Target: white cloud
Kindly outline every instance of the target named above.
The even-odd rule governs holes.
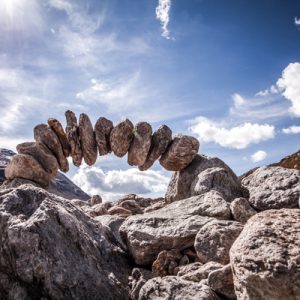
[[[296,125],[292,126],[291,126],[287,128],[282,129],[282,132],[285,134],[299,134],[300,132],[300,126],[294,126]]]
[[[243,149],[247,147],[251,144],[257,144],[261,142],[275,137],[275,130],[274,126],[266,124],[262,125],[255,123],[244,123],[238,126],[227,128],[218,123],[211,120],[207,118],[200,116],[192,121],[192,125],[190,128],[191,131],[199,137],[200,141],[207,142],[214,142],[224,147],[231,148],[239,149]]]
[[[234,107],[237,108],[242,106],[245,105],[246,101],[240,94],[236,93],[232,96],[234,103]]]
[[[267,153],[264,151],[260,150],[256,152],[252,155],[251,156],[251,161],[254,163],[259,162],[263,160],[267,157]]]
[[[295,17],[294,20],[294,22],[296,26],[300,26],[300,18]]]
[[[89,167],[85,166],[81,166],[73,177],[73,181],[85,191],[90,194],[100,194],[106,200],[115,200],[125,194],[134,193],[146,197],[155,197],[164,196],[169,182],[169,178],[164,173],[160,171],[149,170],[142,172],[135,168],[131,168],[126,170],[110,170],[105,173],[102,169],[95,166]]]
[[[171,6],[171,0],[159,0],[156,9],[156,17],[160,22],[162,26],[162,36],[166,38],[166,39],[170,39],[170,33],[168,29],[169,19],[170,10]]]

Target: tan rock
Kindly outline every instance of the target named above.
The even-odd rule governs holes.
[[[193,137],[179,134],[174,137],[172,142],[165,153],[161,157],[159,161],[162,166],[167,170],[172,171],[179,171],[183,169],[189,165],[192,161],[198,152],[199,148],[199,143],[197,139]]]
[[[126,217],[132,215],[131,211],[122,207],[116,206],[114,206],[108,209],[108,214],[113,215],[118,215]]]
[[[100,156],[105,155],[109,153],[111,153],[110,140],[110,134],[113,128],[113,123],[109,120],[103,117],[100,117],[97,121],[94,128],[96,140],[98,148],[98,151]]]
[[[48,124],[51,128],[56,134],[62,146],[63,151],[65,156],[68,157],[70,154],[70,146],[68,141],[67,136],[64,130],[62,125],[57,119],[53,118],[49,118],[48,120]]]
[[[87,115],[82,113],[79,118],[79,136],[81,143],[82,154],[85,162],[87,164],[90,166],[94,164],[96,162],[97,158],[97,146],[95,136],[93,129],[93,127],[89,118]]]
[[[134,136],[134,137],[131,143],[128,153],[128,164],[131,165],[142,166],[145,162],[150,148],[152,131],[151,125],[146,122],[140,122],[135,125],[133,132]]]
[[[251,207],[248,200],[244,198],[237,198],[232,202],[230,204],[230,209],[234,220],[235,220],[244,224],[245,222],[246,224],[247,220],[257,213],[255,209]]]
[[[53,154],[56,158],[58,162],[59,166],[59,169],[64,172],[66,172],[69,170],[69,166],[68,161],[64,155],[63,151],[62,146],[57,136],[53,130],[47,125],[45,124],[40,124],[34,127],[34,137],[37,142],[40,143],[44,144]]]
[[[80,140],[79,135],[79,131],[77,123],[77,119],[75,115],[72,111],[69,110],[65,112],[65,113],[67,124],[66,129],[66,133],[67,137],[71,150],[71,155],[73,162],[74,165],[78,167],[81,165],[82,159],[82,152]]]
[[[126,120],[121,122],[114,127],[111,132],[110,137],[110,145],[112,150],[116,156],[121,157],[122,157],[126,154],[129,149],[131,142],[133,138],[133,130],[134,126],[130,120],[126,119]]]
[[[102,197],[99,195],[93,195],[90,200],[90,204],[91,206],[102,203]]]

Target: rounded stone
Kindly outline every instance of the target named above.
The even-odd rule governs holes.
[[[57,160],[59,165],[59,169],[64,172],[66,172],[69,170],[69,166],[68,161],[64,155],[62,147],[60,142],[56,134],[55,133],[48,125],[44,124],[38,124],[34,129],[34,137],[37,142],[43,144],[53,153]]]
[[[141,166],[145,163],[151,144],[151,142],[152,128],[150,124],[146,122],[140,122],[135,125],[133,132],[134,136],[128,152],[128,164],[131,165]]]
[[[96,162],[97,158],[97,146],[92,124],[89,118],[86,114],[82,113],[79,118],[79,136],[81,143],[82,154],[84,159],[85,163],[90,166],[94,164]]]
[[[172,133],[171,129],[167,126],[163,125],[158,128],[158,130],[154,132],[153,136],[152,136],[150,149],[145,162],[142,166],[139,166],[139,170],[144,171],[150,168],[154,163],[167,149],[172,140]]]
[[[199,148],[199,142],[196,138],[189,136],[178,134],[174,138],[167,150],[161,157],[159,161],[164,168],[169,171],[179,171],[183,169],[189,165],[192,161],[198,152]]]
[[[77,123],[77,119],[75,115],[72,111],[69,110],[65,112],[65,113],[67,124],[66,129],[66,133],[68,141],[70,145],[71,156],[73,161],[73,164],[78,167],[81,165],[82,159],[82,151],[79,136],[79,131]]]
[[[130,120],[126,119],[126,120],[121,122],[114,127],[111,132],[110,137],[110,142],[111,148],[115,155],[119,157],[124,157],[127,152],[130,146],[131,142],[133,138],[133,130],[134,126]]]
[[[97,121],[94,128],[96,140],[98,148],[98,151],[100,156],[105,155],[109,153],[111,153],[110,138],[110,134],[113,128],[113,122],[103,117],[100,117]]]

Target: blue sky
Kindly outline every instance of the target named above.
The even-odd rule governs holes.
[[[0,0],[0,146],[14,149],[18,142],[33,140],[32,129],[36,124],[44,122],[50,117],[56,117],[65,124],[64,111],[70,109],[79,114],[85,111],[94,123],[98,117],[104,116],[116,122],[127,116],[133,121],[149,121],[155,130],[160,124],[167,124],[175,134],[179,132],[196,136],[201,141],[200,153],[221,157],[238,175],[251,168],[277,161],[300,148],[300,1],[259,0],[121,0],[94,1],[88,0]],[[144,195],[162,195],[170,175],[157,164],[149,171],[142,173],[126,165],[126,158],[121,159],[110,156],[100,158],[94,167],[72,168],[68,175],[87,191],[102,194],[109,199],[115,198],[124,193],[134,192]]]

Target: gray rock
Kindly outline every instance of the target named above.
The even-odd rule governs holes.
[[[211,261],[218,262],[225,265],[229,263],[229,251],[233,243],[243,229],[243,225],[240,223],[235,221],[221,220],[214,220],[214,221],[201,228],[197,234],[194,246],[198,256],[200,262],[205,263]]]
[[[150,124],[146,122],[140,122],[135,125],[133,132],[134,136],[129,149],[128,154],[128,164],[132,166],[141,166],[145,163],[150,148],[151,142],[152,128]]]
[[[114,243],[114,239],[108,227],[104,226],[90,218],[79,208],[75,207],[71,202],[55,196],[39,188],[27,184],[15,189],[0,190],[0,221],[1,227],[0,258],[0,299],[6,299],[17,291],[22,294],[22,299],[130,299],[127,287],[127,280],[130,269],[123,251]]]
[[[232,170],[221,160],[215,157],[211,158],[203,155],[196,155],[194,159],[190,165],[180,172],[175,172],[172,177],[166,192],[166,201],[171,202],[191,197],[192,196],[201,194],[211,189],[213,189],[221,193],[226,201],[231,201],[238,197],[243,197],[245,193],[245,189],[241,185],[239,180]]]
[[[58,162],[59,168],[61,171],[66,172],[69,170],[69,166],[68,161],[64,155],[63,151],[62,146],[56,134],[55,133],[48,125],[44,124],[40,124],[34,127],[34,137],[37,142],[40,143],[44,144],[53,154],[56,158]]]
[[[235,220],[244,224],[248,221],[247,220],[257,213],[257,211],[253,208],[252,208],[247,199],[243,198],[237,198],[232,202],[230,204],[230,209],[234,220]]]
[[[175,276],[168,276],[164,277],[158,277],[148,280],[143,286],[140,291],[139,296],[139,300],[183,300],[218,300],[220,299],[206,284],[202,283],[197,283],[185,280],[179,277]]]
[[[119,206],[131,211],[133,215],[134,214],[139,214],[143,213],[143,211],[139,205],[135,200],[124,200],[126,201],[122,201],[119,205]]]
[[[254,300],[258,299],[271,300],[280,300],[285,299],[294,300],[298,300],[300,296],[300,225],[300,209],[281,209],[279,210],[268,210],[257,214],[250,219],[246,224],[243,231],[233,245],[230,251],[230,261],[233,271],[235,291],[238,299],[245,299]]]
[[[102,197],[99,195],[93,195],[90,200],[90,204],[91,206],[102,203]]]
[[[68,157],[70,154],[70,146],[68,141],[67,136],[64,130],[62,125],[57,119],[51,118],[49,119],[48,120],[48,124],[50,127],[56,134],[62,146],[63,152],[66,157]]]
[[[144,171],[150,168],[153,164],[167,149],[172,140],[172,133],[171,129],[167,126],[166,125],[162,125],[154,133],[151,140],[151,146],[145,162],[142,166],[139,166],[139,170]]]
[[[110,137],[110,144],[111,148],[115,155],[119,157],[123,157],[127,152],[129,149],[131,142],[133,138],[133,131],[134,127],[131,121],[127,119],[126,120],[121,122],[114,127],[111,132]]]
[[[136,263],[142,265],[146,265],[153,262],[160,251],[174,249],[182,250],[193,245],[195,237],[200,228],[214,219],[211,218],[226,219],[230,219],[230,213],[229,204],[223,199],[219,193],[212,191],[203,195],[194,197],[180,201],[172,203],[160,209],[140,215],[129,216],[120,228],[121,235],[128,247],[130,253],[133,257]]]
[[[130,295],[132,300],[138,300],[140,290],[145,283],[150,279],[152,278],[152,272],[146,269],[138,268],[134,268],[132,271],[132,275],[131,275],[129,284],[131,288],[131,290]]]
[[[300,170],[288,169],[280,167],[262,167],[243,179],[242,184],[247,187],[250,193],[249,203],[257,210],[260,211],[271,209],[290,208],[297,208],[300,195]]]
[[[96,140],[98,148],[99,155],[102,156],[111,153],[110,140],[110,134],[113,128],[113,123],[109,120],[103,117],[100,117],[97,121],[94,128]]]
[[[79,130],[77,122],[77,119],[75,115],[72,111],[69,110],[65,112],[66,122],[67,120],[66,133],[67,137],[70,147],[70,151],[73,162],[74,165],[78,167],[81,165],[82,159],[82,152],[79,134]]]
[[[226,297],[226,299],[234,300],[236,297],[234,289],[233,278],[231,266],[230,264],[211,272],[208,277],[208,283],[209,287],[219,295]]]
[[[50,150],[43,144],[41,143],[30,142],[26,142],[24,143],[18,144],[16,148],[19,154],[26,154],[32,156],[42,167],[49,175],[51,179],[55,177],[59,168],[57,160]]]
[[[199,142],[196,138],[189,136],[177,134],[173,139],[170,145],[166,151],[161,157],[159,161],[162,166],[167,170],[172,171],[179,171],[183,169],[189,165],[192,161],[198,152],[199,148]]]
[[[197,282],[199,282],[204,279],[208,278],[208,277],[210,273],[223,267],[223,265],[219,263],[215,262],[209,262],[205,264],[203,264],[199,262],[195,262],[195,263],[187,265],[183,267],[179,267],[179,269],[177,275],[178,276],[185,280]]]

